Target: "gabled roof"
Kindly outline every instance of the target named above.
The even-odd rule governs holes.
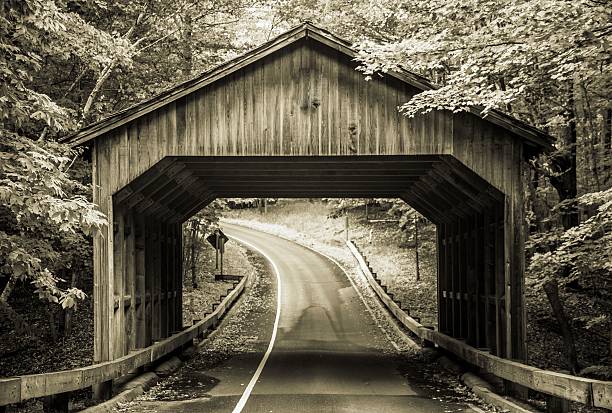
[[[61,139],[61,141],[76,146],[87,142],[103,134],[168,104],[233,73],[283,48],[287,47],[303,38],[308,38],[332,48],[352,58],[356,58],[357,52],[352,48],[350,43],[321,28],[315,26],[311,23],[306,22],[291,29],[268,42],[236,58],[230,60],[151,98],[123,110],[117,112],[100,121],[91,124],[83,128],[74,134]],[[542,131],[517,119],[498,111],[491,111],[484,117],[482,107],[475,106],[470,108],[470,112],[519,136],[538,151],[551,149],[554,139]],[[406,70],[401,69],[396,71],[389,71],[386,75],[394,77],[420,90],[431,90],[437,87],[427,79]]]

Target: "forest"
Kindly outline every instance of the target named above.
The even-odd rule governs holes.
[[[608,380],[612,379],[612,61],[612,2],[605,0],[507,0],[497,1],[475,0],[133,0],[5,0],[0,3],[0,273],[0,360],[15,354],[25,358],[40,346],[80,348],[94,332],[73,328],[74,320],[91,310],[92,272],[92,237],[107,221],[92,202],[90,148],[74,149],[58,142],[82,127],[157,94],[261,44],[306,19],[350,41],[358,51],[359,69],[366,80],[400,67],[430,79],[438,88],[418,94],[398,108],[407,117],[434,110],[463,111],[476,104],[488,112],[497,109],[555,136],[554,150],[529,161],[525,171],[528,242],[528,286],[545,304],[554,325],[549,332],[563,338],[563,371]],[[205,236],[214,228],[226,203],[219,200],[185,224],[185,285],[198,284],[193,269]],[[69,368],[91,362],[91,355],[82,353],[74,359],[49,356],[24,364],[25,372],[0,362],[0,376]],[[406,205],[390,202],[384,208],[400,223],[392,229],[399,234],[414,231],[415,212]],[[580,336],[590,334],[608,347],[598,358],[583,357]],[[337,214],[362,205],[362,201],[345,200],[333,206]],[[32,330],[27,310],[36,306],[45,317]]]

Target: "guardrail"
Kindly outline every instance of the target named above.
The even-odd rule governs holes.
[[[589,406],[612,409],[612,382],[589,379],[541,369],[514,361],[498,357],[468,345],[462,341],[451,337],[422,325],[408,314],[392,299],[376,277],[353,241],[346,241],[347,245],[357,260],[369,283],[379,298],[396,319],[410,331],[422,340],[430,342],[452,353],[471,364],[479,367],[483,370],[503,379],[551,396],[582,403]]]
[[[118,359],[75,369],[53,372],[4,378],[0,378],[0,406],[22,402],[30,399],[60,394],[82,389],[126,375],[137,368],[154,362],[180,348],[197,337],[203,337],[206,331],[217,326],[220,320],[231,307],[244,290],[247,279],[246,275],[235,286],[213,311],[202,320],[178,333],[155,343],[148,347],[132,351],[127,355]]]

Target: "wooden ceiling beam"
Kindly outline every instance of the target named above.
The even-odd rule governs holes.
[[[205,207],[217,198],[216,193],[215,195],[211,190],[210,194],[197,203],[191,206],[181,213],[180,222],[184,222],[199,211]]]
[[[417,197],[415,197],[407,192],[405,192],[398,197],[401,199],[418,212],[429,220],[436,224],[443,222],[444,217],[440,216],[438,212],[430,208],[425,204]]]
[[[491,196],[494,200],[503,202],[505,199],[505,195],[500,191],[494,187],[488,182],[451,155],[441,157],[442,163],[448,165],[453,172],[467,183],[476,189],[480,192],[484,192]]]

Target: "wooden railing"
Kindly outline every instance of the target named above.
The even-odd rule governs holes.
[[[469,363],[489,373],[506,380],[548,395],[601,408],[612,409],[612,382],[591,379],[539,369],[535,367],[495,356],[485,351],[479,350],[461,341],[424,326],[409,315],[392,299],[376,277],[355,244],[351,241],[347,241],[347,245],[357,260],[370,285],[387,309],[395,316],[397,320],[411,332],[422,340],[432,343],[452,353]]]
[[[203,337],[206,331],[217,326],[221,319],[244,290],[248,277],[243,277],[213,311],[202,320],[178,333],[155,343],[148,347],[136,350],[125,356],[118,359],[75,369],[47,373],[27,375],[5,378],[0,378],[0,406],[24,401],[30,399],[60,394],[90,387],[125,375],[137,368],[155,362],[161,358],[183,347],[194,339]]]

